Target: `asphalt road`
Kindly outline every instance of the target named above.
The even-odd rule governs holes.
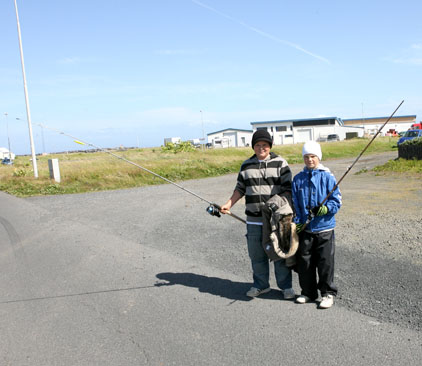
[[[161,185],[144,188],[88,194],[20,199],[0,193],[0,348],[0,365],[299,365],[419,365],[422,354],[422,340],[420,330],[395,318],[383,320],[383,316],[369,316],[341,300],[330,310],[318,310],[315,304],[298,305],[290,301],[284,301],[276,288],[261,298],[250,300],[243,295],[250,285],[250,265],[245,246],[244,226],[230,217],[214,218],[205,213],[206,204],[171,185]],[[185,182],[184,186],[206,198],[222,203],[231,195],[236,176],[230,176]],[[364,161],[356,169],[367,167],[389,157],[384,156]],[[332,162],[329,166],[343,172],[345,163]],[[240,204],[234,211],[241,216],[243,211]],[[420,289],[414,299],[420,298]]]

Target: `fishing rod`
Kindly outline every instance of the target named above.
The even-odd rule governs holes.
[[[336,184],[323,200],[316,208],[320,208],[328,199],[332,194],[338,187],[342,181],[365,152],[375,139],[379,135],[381,131],[394,115],[404,102],[404,99],[402,101],[390,116],[377,131],[376,133],[365,147],[360,153],[353,163],[348,167],[346,171]],[[315,208],[310,210],[309,211],[308,218],[302,229],[303,230],[316,215]]]
[[[148,169],[136,163],[114,153],[113,152],[88,142],[84,141],[64,132],[47,126],[42,124],[36,124],[39,126],[51,130],[55,132],[73,139],[75,143],[90,146],[102,151],[116,158],[134,166],[155,176],[169,183],[186,192],[209,204],[209,206],[206,210],[210,215],[220,217],[220,213],[221,207],[214,203],[189,190],[178,184]],[[227,212],[228,215],[246,224],[246,221],[238,216],[230,212]]]

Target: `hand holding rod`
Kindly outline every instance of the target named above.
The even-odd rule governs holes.
[[[232,217],[245,224],[246,224],[246,221],[238,216],[234,214],[229,211],[225,214],[227,214]],[[221,206],[220,206],[217,204],[214,203],[209,207],[213,206],[219,210],[217,211],[221,211]]]

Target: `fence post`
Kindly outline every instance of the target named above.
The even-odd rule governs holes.
[[[54,179],[56,182],[60,183],[60,172],[58,159],[49,159],[48,162],[49,170],[50,174],[50,178]]]

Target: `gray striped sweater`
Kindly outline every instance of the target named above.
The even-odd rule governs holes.
[[[272,152],[269,155],[265,161],[260,162],[255,155],[242,163],[237,180],[237,184],[235,188],[241,195],[245,197],[247,222],[262,222],[262,216],[261,209],[265,202],[273,196],[287,191],[291,192],[291,188],[292,176],[291,171],[286,160]]]

